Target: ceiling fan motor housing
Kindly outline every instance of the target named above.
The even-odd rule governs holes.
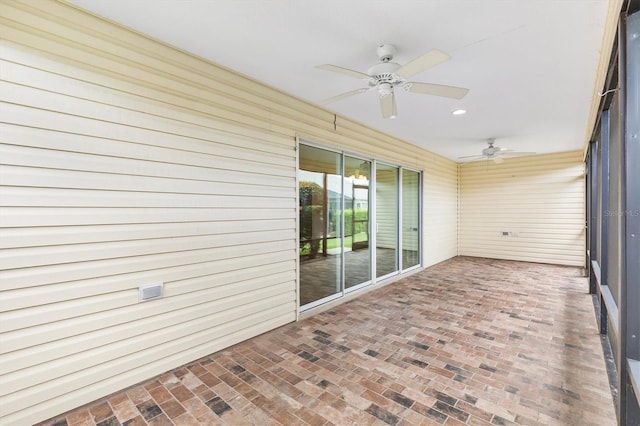
[[[370,68],[366,73],[372,77],[371,85],[375,86],[380,83],[385,82],[393,84],[400,82],[401,80],[395,73],[401,66],[400,64],[393,62],[384,62],[375,65]]]
[[[483,155],[489,157],[491,157],[495,155],[502,150],[501,149],[501,148],[490,145],[489,147],[482,150]]]

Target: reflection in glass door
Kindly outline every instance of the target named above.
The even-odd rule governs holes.
[[[412,170],[404,169],[402,171],[402,269],[405,270],[420,264],[420,202],[420,173]]]
[[[378,163],[376,167],[375,179],[376,205],[376,277],[381,277],[392,273],[398,271],[399,267],[398,262],[398,205],[399,195],[398,187],[399,175],[398,177],[399,168]]]
[[[369,189],[371,162],[345,155],[344,163],[344,236],[345,289],[367,282],[371,280],[371,260],[369,240]]]
[[[342,293],[342,230],[341,226],[342,196],[342,173],[341,154],[303,145],[300,145],[298,178],[299,182],[299,231],[300,245],[299,249],[300,269],[300,305],[306,305]]]

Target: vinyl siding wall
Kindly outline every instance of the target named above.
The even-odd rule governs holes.
[[[450,236],[458,233],[459,203],[458,171],[457,166],[452,168],[448,163],[439,161],[438,162],[430,161],[423,175],[423,204],[422,208],[423,214],[422,232],[423,262],[425,266],[436,264],[458,254],[458,239]]]
[[[579,266],[584,266],[585,241],[584,190],[584,167],[581,151],[531,156],[509,159],[500,164],[484,161],[460,164],[460,209],[459,250],[462,255]],[[509,232],[508,236],[503,236],[502,232]]]
[[[0,10],[1,40],[0,181],[1,185],[0,320],[0,424],[28,424],[43,420],[297,319],[296,136],[424,171],[424,266],[428,266],[456,255],[457,209],[456,163],[345,119],[229,71],[56,1],[20,2],[3,0]],[[164,282],[164,297],[139,304],[138,286]]]

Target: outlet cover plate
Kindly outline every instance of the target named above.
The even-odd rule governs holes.
[[[158,284],[154,284],[142,286],[139,287],[139,302],[143,302],[157,298],[161,297],[163,293],[163,282]]]

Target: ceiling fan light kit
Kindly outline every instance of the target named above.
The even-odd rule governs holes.
[[[406,81],[412,76],[450,59],[449,55],[437,49],[431,50],[404,65],[392,61],[396,51],[395,46],[388,44],[378,46],[377,51],[380,62],[369,68],[366,74],[361,72],[329,64],[319,65],[318,68],[338,73],[362,80],[368,84],[369,88],[361,88],[326,99],[322,103],[326,104],[337,101],[372,90],[377,90],[383,117],[391,119],[396,118],[397,112],[394,90],[400,88],[408,92],[457,99],[461,99],[468,93],[468,89],[459,87]]]

